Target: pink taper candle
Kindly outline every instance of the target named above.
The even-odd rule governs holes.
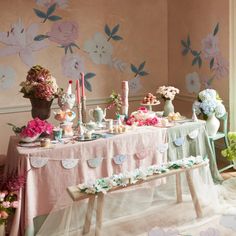
[[[80,85],[79,80],[76,80],[76,93],[77,103],[79,106],[80,102]]]
[[[85,91],[84,82],[84,73],[80,73],[82,85],[82,97],[86,96],[85,95]]]

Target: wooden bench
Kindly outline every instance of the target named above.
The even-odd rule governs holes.
[[[128,188],[132,186],[139,185],[155,180],[173,175],[176,175],[176,191],[177,203],[182,203],[182,197],[181,178],[180,174],[184,172],[186,176],[187,181],[191,196],[194,206],[197,217],[198,218],[202,217],[202,212],[198,197],[192,180],[191,173],[192,170],[208,165],[208,163],[204,162],[199,164],[193,165],[192,167],[186,168],[175,169],[161,174],[156,174],[148,177],[144,180],[139,180],[134,184],[129,184],[125,187],[121,186],[117,187],[114,187],[108,191],[108,194],[115,191]],[[95,236],[101,236],[102,221],[103,215],[104,193],[100,192],[96,194],[92,194],[82,193],[77,186],[71,186],[67,188],[69,194],[74,201],[78,201],[89,198],[86,214],[85,221],[83,229],[83,234],[87,234],[90,230],[92,215],[94,207],[95,200],[97,197],[96,219]]]

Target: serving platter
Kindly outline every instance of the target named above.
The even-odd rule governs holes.
[[[75,138],[75,140],[81,142],[94,141],[95,140],[104,137],[100,134],[94,134],[96,133],[92,134],[91,138],[82,137],[84,138],[79,137]]]

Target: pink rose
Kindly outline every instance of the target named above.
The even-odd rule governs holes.
[[[9,201],[4,201],[2,204],[3,207],[5,208],[9,208],[11,204],[10,203]]]
[[[11,203],[11,207],[16,208],[18,208],[19,204],[18,205],[18,201],[14,201]]]
[[[139,107],[138,110],[144,112],[142,113],[147,113],[148,111],[146,107]]]
[[[68,46],[75,41],[78,37],[78,27],[77,23],[68,21],[64,22],[58,22],[54,23],[52,27],[50,32],[47,33],[48,37],[49,35],[49,40],[50,40],[59,44],[63,46]]]

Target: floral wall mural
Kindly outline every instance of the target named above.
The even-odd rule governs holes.
[[[85,85],[89,97],[94,98],[99,97],[107,97],[114,88],[123,80],[129,80],[130,94],[132,96],[146,93],[150,88],[156,89],[150,84],[155,84],[151,76],[158,72],[157,66],[153,71],[154,63],[149,52],[149,45],[139,43],[141,38],[143,43],[147,35],[144,33],[140,34],[138,27],[133,27],[132,32],[133,35],[139,35],[136,46],[139,45],[138,50],[128,47],[129,43],[134,43],[134,39],[130,39],[130,31],[125,29],[129,27],[127,23],[133,21],[129,14],[122,12],[122,5],[125,5],[127,9],[131,9],[135,7],[138,11],[142,11],[143,2],[139,7],[138,4],[128,3],[117,4],[111,3],[107,6],[107,1],[104,1],[103,8],[103,18],[92,18],[96,9],[96,5],[100,7],[100,2],[91,0],[86,3],[82,1],[70,0],[27,0],[27,4],[23,7],[23,0],[21,1],[16,1],[17,14],[13,15],[8,3],[0,3],[2,9],[9,9],[9,13],[5,12],[0,19],[8,18],[4,25],[0,31],[0,65],[6,69],[2,70],[4,74],[0,82],[0,88],[19,95],[19,90],[18,85],[25,77],[29,68],[36,64],[40,64],[49,69],[55,76],[62,88],[66,86],[68,79],[80,79],[80,73],[85,72]],[[140,25],[146,22],[146,26],[150,23],[153,18],[156,22],[161,20],[160,16],[151,15],[150,19],[140,19],[141,24],[135,20],[136,24]],[[159,11],[163,11],[166,5],[164,0],[152,1],[151,1]],[[166,74],[167,66],[160,68],[162,77],[159,82],[168,79],[162,75]],[[88,8],[91,12],[91,16],[86,15],[86,18],[80,16],[83,11],[87,11]],[[97,83],[104,85],[103,94],[96,88]],[[109,6],[114,10],[114,17],[108,17],[109,13]],[[19,97],[15,101],[19,102],[24,105],[26,101]],[[0,100],[0,107],[5,105],[6,97],[1,105],[1,98]],[[108,78],[112,78],[113,86],[111,82],[105,82]],[[160,47],[158,46],[154,50],[157,54]],[[14,99],[9,103],[14,105]],[[87,18],[91,20],[83,23]],[[146,27],[147,32],[152,29]],[[158,31],[154,36],[160,35]],[[127,20],[123,21],[124,15]],[[162,33],[165,33],[162,28]]]
[[[182,55],[185,56],[191,53],[192,59],[192,66],[198,66],[199,70],[205,62],[209,68],[211,74],[207,75],[199,71],[199,74],[195,72],[187,74],[185,78],[187,91],[190,93],[194,93],[197,94],[201,89],[208,88],[212,88],[214,80],[218,80],[223,78],[228,75],[229,71],[229,62],[223,57],[219,47],[219,41],[218,34],[220,27],[218,22],[213,31],[201,40],[201,49],[194,49],[191,42],[190,36],[188,35],[186,40],[181,40],[182,50]]]

